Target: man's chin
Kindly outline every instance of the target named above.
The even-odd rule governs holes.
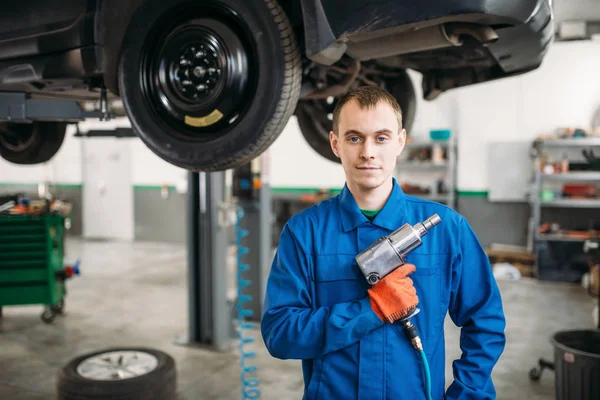
[[[384,182],[386,180],[380,177],[370,177],[368,178],[356,179],[355,184],[362,190],[371,190],[376,189],[382,185]]]

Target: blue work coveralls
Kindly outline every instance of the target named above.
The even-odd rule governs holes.
[[[304,378],[304,399],[376,399],[417,400],[426,398],[422,362],[399,325],[382,322],[371,308],[367,290],[368,285],[355,260],[355,256],[383,235],[387,235],[407,223],[413,225],[437,213],[443,220],[423,237],[423,244],[407,255],[407,262],[415,264],[417,271],[410,275],[418,294],[420,313],[412,319],[419,331],[431,371],[432,399],[494,399],[496,394],[490,373],[505,347],[505,321],[500,294],[487,257],[474,233],[464,217],[444,205],[406,195],[394,179],[392,192],[385,205],[371,223],[361,212],[346,185],[338,195],[293,216],[283,228],[278,249],[268,278],[261,327],[264,342],[271,355],[281,359],[301,359]],[[461,326],[460,345],[463,357],[453,363],[454,380],[445,393],[445,364],[444,319],[447,311],[456,326]]]

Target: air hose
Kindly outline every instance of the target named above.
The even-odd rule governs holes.
[[[425,378],[425,392],[427,400],[432,400],[431,383],[431,377],[430,370],[427,358],[423,348],[423,345],[416,327],[411,321],[411,318],[415,316],[419,311],[419,309],[414,309],[405,317],[399,321],[403,325],[405,334],[411,343],[413,347],[419,354],[421,358],[423,371]]]
[[[426,384],[426,392],[427,400],[432,400],[431,387],[431,380],[430,371],[427,359],[424,350],[420,350],[419,352],[421,356],[424,371]]]
[[[251,301],[253,296],[243,294],[243,289],[251,285],[252,281],[242,278],[242,273],[250,269],[250,265],[246,264],[242,262],[242,256],[248,253],[249,249],[241,245],[241,240],[248,235],[248,231],[242,229],[239,225],[239,221],[244,217],[244,210],[238,207],[235,225],[235,243],[237,250],[236,260],[237,264],[237,289],[238,333],[240,357],[240,364],[241,370],[240,374],[241,384],[242,399],[256,399],[260,398],[259,382],[259,378],[251,378],[246,375],[256,373],[257,366],[247,364],[249,358],[256,358],[256,353],[247,351],[245,347],[255,341],[255,339],[245,335],[247,331],[254,328],[254,323],[246,322],[244,318],[253,316],[253,310],[243,308],[243,304]]]

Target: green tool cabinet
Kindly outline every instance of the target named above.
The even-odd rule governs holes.
[[[47,323],[52,322],[57,314],[62,312],[64,306],[65,288],[65,283],[63,259],[64,251],[64,216],[57,214],[42,214],[0,215],[0,311],[2,306],[21,305],[44,305],[44,311],[41,316],[42,320]]]

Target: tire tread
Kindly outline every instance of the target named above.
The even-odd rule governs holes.
[[[302,76],[301,71],[301,58],[297,43],[291,28],[290,23],[285,13],[276,0],[264,0],[271,13],[280,31],[280,40],[285,58],[284,79],[280,97],[276,106],[275,112],[267,124],[259,141],[252,146],[248,146],[242,154],[238,155],[235,159],[220,163],[213,168],[205,169],[205,171],[216,171],[231,168],[237,165],[249,162],[258,154],[262,153],[273,143],[284,128],[294,111],[299,97],[301,80]]]

